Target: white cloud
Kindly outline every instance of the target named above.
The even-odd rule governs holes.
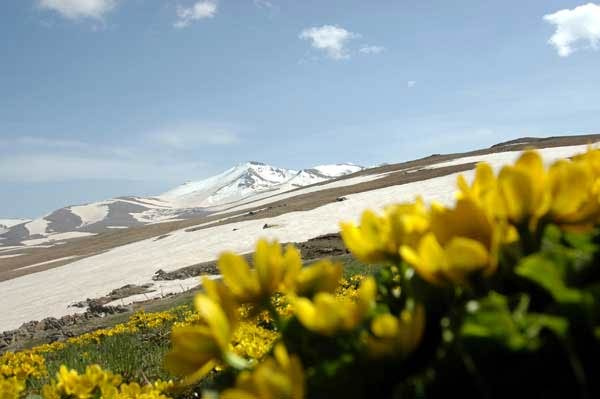
[[[417,82],[413,80],[411,80],[407,82],[407,87],[409,88],[413,88],[415,86]]]
[[[267,0],[254,0],[254,5],[260,8],[273,8],[273,6],[274,6],[272,2]]]
[[[337,60],[349,58],[350,56],[346,47],[348,41],[352,39],[361,37],[361,35],[348,31],[345,29],[338,26],[330,25],[324,25],[320,27],[313,27],[305,29],[300,33],[299,38],[305,40],[310,40],[313,48],[325,51],[330,58]]]
[[[0,181],[17,182],[46,182],[85,179],[89,180],[102,179],[134,180],[143,181],[177,180],[184,176],[189,176],[191,171],[201,171],[202,163],[196,162],[175,161],[167,162],[156,160],[150,157],[146,158],[126,159],[102,157],[82,156],[74,154],[42,154],[33,152],[6,156],[0,158]]]
[[[153,133],[149,133],[148,137],[158,144],[175,149],[183,149],[196,147],[204,145],[229,145],[239,143],[239,138],[235,132],[228,126],[190,124],[165,128]]]
[[[545,15],[542,19],[556,26],[556,30],[548,42],[557,49],[559,56],[566,57],[578,49],[575,45],[580,42],[586,42],[592,49],[597,49],[600,38],[600,5],[589,3],[570,9],[563,9],[552,14]]]
[[[229,146],[241,142],[237,132],[240,128],[234,124],[194,121],[178,124],[158,130],[124,135],[117,142],[85,141],[69,137],[33,136],[22,135],[10,137],[6,142],[0,142],[0,182],[38,182],[99,179],[153,181],[177,181],[205,172],[207,164],[198,160],[198,154],[210,153],[220,146]],[[4,151],[5,147],[11,151]]]
[[[176,11],[178,19],[174,25],[177,28],[183,28],[189,26],[192,21],[209,18],[213,18],[217,12],[217,2],[214,0],[204,0],[197,2],[190,7],[178,6]]]
[[[382,46],[370,45],[368,46],[364,46],[359,49],[359,52],[363,54],[379,54],[385,51],[387,49],[386,48]]]
[[[43,137],[31,136],[21,136],[14,140],[15,143],[23,146],[31,148],[35,147],[56,148],[70,148],[74,149],[81,148],[87,148],[90,146],[88,144],[77,140],[47,138]]]
[[[86,18],[101,19],[107,13],[116,7],[117,3],[117,0],[39,0],[38,4],[42,8],[55,11],[59,13],[65,18],[74,19]]]

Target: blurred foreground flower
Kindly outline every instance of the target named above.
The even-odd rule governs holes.
[[[431,283],[440,285],[450,282],[464,285],[468,284],[468,277],[476,272],[488,275],[495,271],[497,264],[497,253],[501,242],[504,238],[502,226],[495,224],[484,210],[472,198],[462,198],[457,201],[455,208],[449,209],[437,204],[432,205],[430,231],[423,236],[415,247],[404,245],[400,250],[403,259],[413,267],[421,277]]]
[[[245,361],[230,351],[230,342],[233,332],[233,321],[217,302],[206,295],[198,294],[194,302],[197,310],[201,317],[202,324],[175,327],[172,332],[173,350],[166,355],[165,362],[167,368],[177,375],[185,376],[184,383],[192,383],[202,378],[214,368],[218,363],[225,363],[235,367],[245,367]]]
[[[368,263],[396,263],[399,259],[399,250],[402,245],[413,245],[428,227],[429,223],[425,206],[422,200],[418,198],[415,203],[394,205],[385,208],[383,215],[378,215],[369,210],[363,212],[359,227],[352,223],[341,223],[341,234],[346,246],[358,260]]]
[[[375,357],[391,357],[398,356],[405,357],[414,351],[418,346],[424,333],[425,325],[425,311],[423,305],[418,305],[411,311],[405,310],[397,317],[387,313],[376,316],[371,323],[371,334],[367,339],[367,346],[369,350],[369,355]]]
[[[293,280],[301,268],[302,264],[299,251],[292,245],[287,246],[283,253],[279,242],[269,242],[261,239],[257,244],[254,256],[254,266],[253,270],[242,256],[228,252],[221,255],[218,261],[218,267],[222,274],[225,283],[237,301],[245,303],[261,304],[270,298],[276,292],[284,290],[286,286],[293,284]]]
[[[332,294],[323,292],[316,294],[313,300],[305,298],[296,298],[293,302],[295,313],[302,325],[310,330],[323,335],[333,335],[339,332],[350,331],[357,327],[362,322],[369,311],[374,308],[376,295],[376,283],[373,277],[369,277],[362,282],[358,290],[356,301],[346,298],[337,298]]]
[[[280,343],[275,346],[274,351],[274,357],[268,358],[262,362],[252,371],[243,371],[238,377],[234,388],[228,389],[221,393],[220,399],[300,399],[304,398],[305,391],[304,374],[300,360],[295,356],[290,356],[287,352],[284,345]]]
[[[333,293],[338,286],[343,272],[343,266],[340,262],[335,263],[328,260],[322,260],[305,267],[300,270],[294,282],[293,290],[300,296],[311,297],[320,292],[324,292]]]

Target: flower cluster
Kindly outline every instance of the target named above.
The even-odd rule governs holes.
[[[183,383],[189,384],[199,380],[216,368],[228,367],[238,372],[235,387],[222,392],[222,397],[303,398],[306,387],[301,353],[294,351],[285,342],[297,326],[320,341],[339,335],[356,336],[363,334],[361,347],[366,352],[370,346],[388,346],[406,356],[418,346],[424,326],[423,307],[416,314],[408,310],[395,317],[385,309],[376,309],[377,283],[372,276],[341,285],[342,264],[324,260],[304,267],[298,251],[293,245],[283,249],[278,243],[260,240],[257,244],[252,268],[240,255],[225,253],[220,258],[218,264],[223,277],[222,281],[203,279],[204,293],[195,297],[197,316],[192,323],[175,325],[171,336],[173,347],[166,359],[166,365],[172,372],[183,377]],[[248,319],[261,320],[273,327],[270,331],[248,323]],[[381,328],[380,318],[386,315],[392,318],[394,325],[384,321],[385,327]],[[239,350],[239,343],[244,343],[245,350]],[[259,343],[253,349],[252,342]],[[374,327],[371,331],[371,319]]]
[[[45,359],[40,355],[27,351],[14,353],[12,352],[7,352],[0,356],[0,376],[6,377],[15,377],[19,380],[25,381],[28,378],[39,378],[47,373],[45,363]]]
[[[140,311],[135,313],[124,323],[118,324],[110,328],[100,329],[61,341],[41,345],[15,353],[9,352],[0,355],[0,367],[1,387],[0,392],[4,395],[14,395],[9,397],[20,397],[31,384],[35,380],[39,381],[47,378],[47,370],[45,357],[72,347],[79,347],[91,344],[99,344],[104,338],[127,334],[133,334],[159,328],[179,318],[186,314],[190,317],[196,314],[188,310],[188,306],[179,306],[168,311],[151,313]],[[245,350],[249,340],[240,338],[239,350]],[[137,390],[137,384],[128,386],[121,384],[124,389],[133,392]],[[84,360],[88,353],[84,353],[80,355]],[[145,387],[139,392],[145,392],[149,389]],[[252,346],[252,350],[257,350],[256,346]],[[120,397],[129,397],[122,393]],[[81,377],[79,381],[87,381]],[[6,397],[0,395],[0,399]]]
[[[147,313],[142,310],[135,313],[131,316],[127,322],[119,324],[109,328],[99,329],[92,332],[79,335],[79,336],[70,338],[65,341],[67,344],[82,345],[90,343],[98,343],[105,337],[109,337],[117,335],[135,333],[144,330],[157,328],[176,319],[176,313],[182,308],[175,308],[170,311]],[[60,342],[57,349],[61,349]]]
[[[71,370],[62,365],[56,376],[56,379],[50,384],[44,386],[42,390],[42,394],[45,399],[59,399],[67,397],[77,399],[85,399],[97,397],[105,399],[169,399],[163,392],[171,388],[173,384],[169,382],[158,381],[153,384],[149,384],[142,386],[136,383],[127,384],[122,382],[122,377],[104,370],[99,365],[92,365],[87,367],[84,373],[80,374],[75,370]]]
[[[25,382],[21,379],[16,378],[18,377],[5,377],[0,374],[0,398],[5,399],[19,399],[22,393],[25,389]]]
[[[367,263],[380,262],[398,263],[403,259],[424,279],[431,283],[440,285],[449,283],[466,285],[474,275],[490,276],[497,269],[499,249],[504,244],[520,240],[525,252],[532,252],[539,248],[538,238],[546,225],[553,224],[576,230],[590,230],[600,219],[600,172],[597,168],[600,150],[592,150],[571,160],[560,160],[546,169],[538,152],[525,151],[513,165],[504,166],[496,176],[488,163],[477,164],[474,181],[470,185],[461,174],[458,179],[457,203],[450,209],[434,202],[428,210],[420,199],[411,204],[394,205],[385,209],[381,216],[367,210],[363,213],[360,226],[350,223],[341,223],[342,235],[347,246],[357,258]]]
[[[187,383],[195,382],[218,366],[236,375],[234,387],[217,386],[222,398],[380,397],[420,397],[450,392],[486,397],[494,390],[507,397],[506,384],[497,375],[509,375],[512,369],[501,362],[513,358],[527,367],[530,380],[519,382],[522,390],[536,396],[540,392],[565,393],[563,385],[545,390],[538,385],[552,375],[550,381],[570,381],[564,385],[582,390],[582,398],[600,389],[592,380],[595,358],[584,348],[600,349],[600,304],[599,284],[600,234],[596,229],[600,221],[600,151],[590,149],[587,153],[546,166],[537,152],[527,151],[496,174],[488,163],[477,165],[472,183],[459,175],[456,201],[450,208],[436,203],[428,205],[419,198],[413,203],[391,205],[379,213],[364,211],[359,224],[341,223],[342,239],[355,258],[367,264],[378,265],[377,274],[341,284],[343,265],[326,260],[304,267],[297,248],[263,240],[257,243],[252,266],[241,256],[225,252],[217,262],[224,281],[204,281],[205,293],[196,296],[197,324],[172,330],[172,350],[167,357],[167,366]],[[241,316],[256,316],[275,331],[267,345],[254,355],[232,350],[232,341],[252,332],[242,332]],[[574,364],[571,377],[565,377],[563,364]],[[536,355],[542,349],[545,357]],[[499,367],[503,374],[493,373]]]

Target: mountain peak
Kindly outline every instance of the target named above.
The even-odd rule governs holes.
[[[202,180],[189,182],[163,194],[160,197],[175,204],[179,207],[195,207],[206,208],[231,203],[265,192],[288,190],[293,188],[317,183],[361,170],[359,166],[349,164],[327,165],[321,165],[310,169],[298,170],[280,168],[256,161],[246,161],[218,175]]]

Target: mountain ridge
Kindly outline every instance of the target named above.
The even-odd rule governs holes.
[[[239,164],[219,174],[199,180],[190,181],[156,196],[147,197],[125,196],[84,204],[72,205],[57,209],[39,218],[17,222],[9,226],[0,226],[0,247],[14,245],[41,245],[50,241],[58,241],[101,233],[108,230],[133,227],[162,222],[186,219],[206,215],[228,205],[272,192],[283,192],[332,179],[363,170],[362,166],[346,163],[342,164],[320,165],[307,169],[300,170],[281,168],[255,161],[248,161]]]

